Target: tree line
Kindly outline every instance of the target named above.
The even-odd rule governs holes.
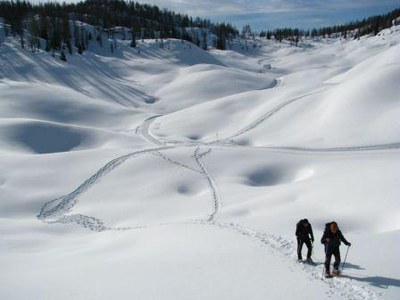
[[[232,41],[239,33],[236,27],[228,23],[213,23],[209,20],[173,12],[166,9],[161,9],[157,6],[130,1],[116,0],[88,0],[75,3],[68,3],[50,2],[34,4],[24,0],[0,0],[0,16],[8,26],[6,26],[8,33],[20,37],[22,47],[27,46],[33,50],[44,47],[47,51],[56,50],[68,51],[71,55],[75,46],[79,54],[84,52],[91,41],[96,40],[102,48],[109,39],[113,40],[116,32],[120,32],[123,39],[131,39],[131,46],[136,47],[136,39],[154,38],[158,39],[175,38],[189,41],[207,50],[208,35],[211,34],[216,37],[214,47],[224,50],[231,47]],[[328,37],[359,38],[364,35],[377,34],[382,30],[400,22],[400,9],[396,9],[387,14],[366,18],[362,20],[345,24],[307,30],[294,28],[281,28],[261,32],[260,36],[281,42],[287,40],[297,46],[302,37]],[[242,36],[255,36],[248,25],[242,29]],[[87,30],[82,24],[90,24],[96,30]],[[111,51],[116,46],[111,43]],[[200,30],[194,31],[189,28],[197,28]],[[45,46],[41,45],[44,40]]]
[[[10,34],[16,35],[21,38],[21,46],[25,47],[24,33],[28,33],[29,37],[28,43],[31,48],[40,43],[40,39],[46,40],[46,50],[59,50],[65,48],[71,53],[73,45],[77,48],[79,53],[84,51],[89,41],[95,39],[102,45],[104,31],[108,37],[112,36],[116,27],[129,28],[129,33],[123,32],[124,37],[132,39],[132,46],[136,46],[135,39],[140,38],[176,38],[190,41],[198,45],[207,41],[203,34],[212,34],[217,37],[216,48],[225,49],[227,38],[238,33],[237,29],[232,24],[220,23],[214,24],[209,20],[196,17],[192,18],[185,14],[176,13],[165,9],[161,9],[157,6],[130,1],[114,0],[88,0],[75,3],[66,3],[50,2],[35,4],[22,0],[0,1],[0,16],[9,26]],[[95,27],[97,32],[95,38],[92,32],[85,31],[83,27],[79,25],[81,21]],[[190,34],[186,28],[198,28],[202,30],[202,36]]]
[[[394,25],[400,25],[400,9],[396,9],[386,14],[369,17],[359,21],[352,22],[342,25],[329,26],[320,28],[316,28],[307,30],[294,28],[281,28],[273,30],[263,31],[259,35],[268,39],[274,39],[280,42],[283,40],[288,40],[294,44],[297,45],[301,37],[310,37],[314,38],[321,37],[333,37],[352,38],[357,39],[366,35],[376,35],[381,31]]]

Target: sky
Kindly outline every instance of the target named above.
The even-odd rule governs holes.
[[[357,0],[353,1],[349,0],[136,0],[136,2],[152,4],[178,12],[187,14],[194,17],[198,16],[209,19],[216,22],[228,22],[233,24],[239,29],[248,23],[253,29],[258,31],[283,27],[295,27],[305,29],[341,24],[352,21],[379,14],[383,14],[400,7],[400,0]],[[43,2],[43,0],[31,0],[31,2]],[[65,2],[79,2],[75,0]]]

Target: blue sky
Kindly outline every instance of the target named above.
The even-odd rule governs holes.
[[[360,19],[373,15],[386,13],[396,8],[400,8],[400,0],[229,0],[135,0],[136,2],[154,4],[177,12],[186,13],[191,16],[198,16],[207,18],[213,21],[234,23],[239,29],[246,24],[250,24],[253,29],[258,30],[262,30],[271,29],[279,27],[295,27],[307,29],[307,28],[320,27],[343,23]],[[31,0],[31,2],[39,2],[39,0]],[[65,2],[77,2],[77,0],[67,1]]]

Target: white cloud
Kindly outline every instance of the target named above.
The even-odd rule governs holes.
[[[359,0],[355,1],[343,0],[332,0],[328,1],[324,0],[213,0],[160,0],[139,0],[139,2],[152,4],[182,13],[186,13],[193,16],[199,16],[214,17],[231,15],[236,14],[245,14],[276,13],[285,13],[292,12],[296,13],[303,12],[312,12],[351,9],[358,9],[376,6],[377,7],[382,7],[390,5],[395,6],[396,4],[400,7],[400,0]]]
[[[266,12],[270,13],[275,12],[282,12],[304,10],[309,10],[311,6],[305,5],[305,1],[287,0],[282,1],[274,0],[233,0],[235,1],[223,0],[216,1],[204,0],[200,1],[196,0],[189,1],[181,0],[140,0],[141,3],[149,3],[168,8],[177,11],[187,13],[191,15],[212,16],[218,15],[237,14],[261,13]]]
[[[356,1],[342,0],[257,0],[136,0],[136,2],[156,5],[163,8],[195,16],[214,16],[234,14],[276,13],[289,12],[328,10],[337,9],[335,10],[346,9],[354,9],[375,6],[400,5],[400,0],[358,0]],[[54,2],[78,2],[81,0],[48,0]],[[34,3],[44,2],[45,0],[30,0]]]
[[[240,27],[244,24],[249,24],[257,28],[274,28],[282,26],[290,26],[294,27],[298,26],[302,28],[325,26],[351,21],[376,14],[381,14],[400,7],[400,0],[358,0],[354,1],[344,0],[240,0],[133,0],[142,3],[151,4],[173,11],[187,14],[194,17],[198,16],[222,22],[229,22],[236,24]],[[30,0],[35,3],[42,2],[47,0]],[[66,0],[66,2],[77,2],[80,0]],[[58,2],[64,2],[64,0],[59,0]]]

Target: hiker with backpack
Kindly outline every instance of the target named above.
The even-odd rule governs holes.
[[[325,277],[330,278],[334,275],[340,275],[339,267],[341,259],[340,256],[340,252],[339,248],[342,241],[347,247],[352,245],[344,237],[341,231],[340,231],[336,222],[331,222],[326,224],[325,230],[321,239],[321,243],[325,245]],[[331,275],[330,270],[330,266],[332,254],[335,258],[335,261],[333,265],[334,269]]]
[[[314,238],[311,224],[309,223],[307,219],[302,219],[297,223],[295,232],[297,239],[297,248],[298,260],[302,262],[302,250],[303,244],[306,244],[308,250],[307,253],[307,257],[306,261],[310,263],[314,263],[311,257],[312,253],[312,243],[314,242]]]

